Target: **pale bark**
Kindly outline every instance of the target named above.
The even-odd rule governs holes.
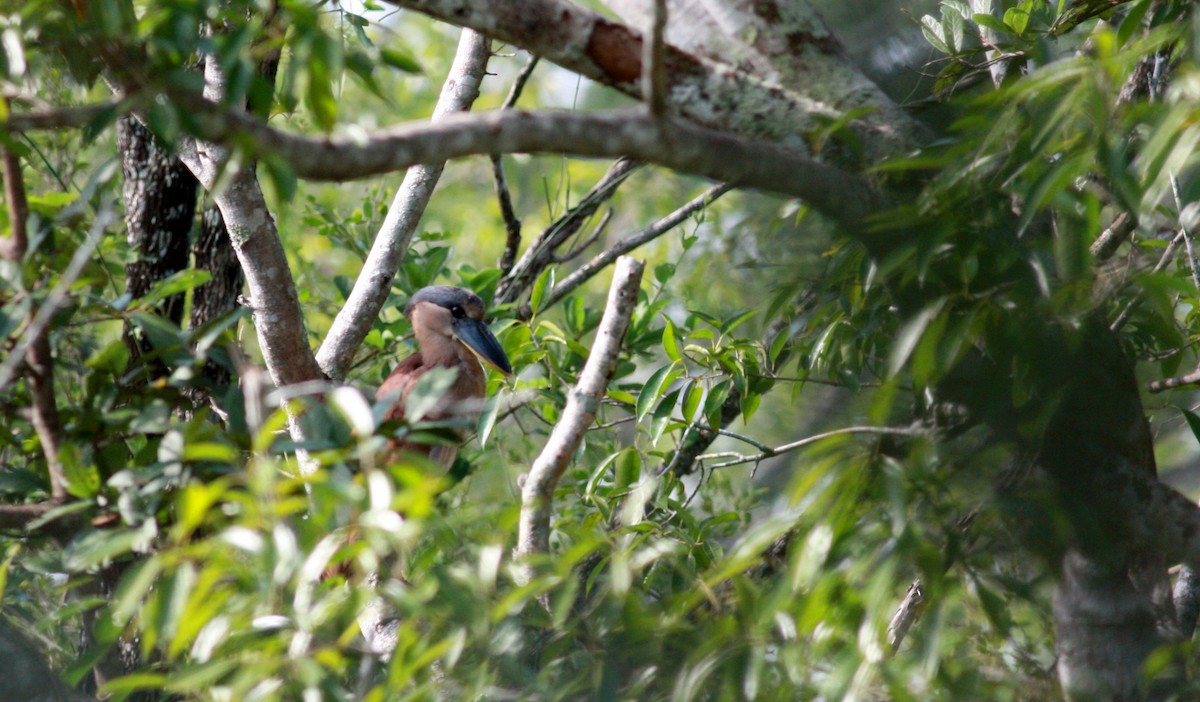
[[[846,100],[847,91],[862,85],[869,94],[883,96],[864,77],[847,84],[848,75],[830,70],[825,90],[839,101],[829,103],[811,94],[798,92],[755,74],[672,47],[670,25],[664,57],[669,107],[701,125],[797,144],[806,143],[808,136],[822,124],[842,120],[850,109],[867,106],[884,110],[893,120],[852,120],[847,126],[858,137],[869,160],[904,152],[920,143],[910,138],[921,133],[920,127],[887,101],[876,104],[868,100]],[[467,26],[520,47],[635,98],[642,97],[642,32],[563,0],[389,0],[393,3],[460,26]],[[791,33],[798,46],[816,41],[818,45],[828,41],[828,34]],[[801,19],[817,17],[805,2],[792,3]],[[840,64],[855,74],[853,67],[840,56],[830,55],[824,65]],[[813,86],[803,80],[797,80],[798,87],[807,90]],[[672,9],[672,17],[684,16]]]
[[[389,295],[396,273],[443,170],[444,162],[432,162],[410,167],[396,194],[348,299],[336,317],[316,356],[317,363],[330,378],[339,379],[344,377],[356,351],[372,327]],[[468,112],[477,97],[490,53],[490,40],[477,32],[464,28],[455,58],[431,118],[435,121],[455,112]]]
[[[852,63],[843,47],[809,3],[792,0],[668,0],[668,13],[674,20],[666,27],[666,41],[673,47],[706,60],[730,66],[835,110],[842,117],[856,109],[870,110],[855,120],[854,132],[871,136],[864,144],[868,163],[928,141],[926,129],[916,122]],[[647,26],[653,5],[642,0],[604,0],[604,4],[631,26]],[[850,154],[824,154],[832,162],[852,162]]]
[[[592,423],[616,366],[622,342],[636,304],[644,263],[629,257],[623,257],[617,262],[606,305],[590,354],[579,376],[578,384],[568,394],[567,403],[545,446],[533,463],[522,485],[518,538],[515,554],[522,563],[522,572],[527,582],[534,574],[528,559],[531,555],[548,552],[553,493],[563,473],[577,451],[588,428]]]
[[[273,152],[287,161],[299,178],[340,181],[393,172],[413,165],[472,155],[506,153],[552,153],[599,157],[624,156],[732,184],[800,197],[813,207],[861,235],[865,218],[885,208],[887,200],[863,177],[823,163],[792,149],[705,128],[674,118],[654,119],[641,110],[599,113],[531,112],[512,110],[482,114],[455,115],[436,123],[423,122],[397,126],[366,137],[310,137],[276,130],[248,116],[185,95],[179,97],[189,102],[204,137],[218,143],[243,134],[262,152]]]
[[[214,201],[220,210],[232,244],[247,279],[251,307],[264,361],[276,385],[280,387],[323,377],[310,348],[296,288],[273,218],[267,207],[252,163],[231,163],[232,150],[217,143],[192,142],[181,149],[181,158],[204,187],[212,192],[222,169],[236,169],[228,178],[228,182],[214,193]],[[224,92],[224,80],[214,60],[209,59],[205,67],[206,98],[217,101]]]

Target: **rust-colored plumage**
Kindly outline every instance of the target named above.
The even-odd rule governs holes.
[[[512,369],[498,341],[482,321],[485,310],[481,299],[469,290],[448,286],[430,286],[419,291],[404,309],[412,325],[419,350],[397,365],[375,394],[378,401],[395,400],[384,419],[404,418],[410,395],[420,378],[435,368],[453,369],[456,375],[450,387],[424,418],[432,421],[473,420],[480,413],[486,390],[486,374],[483,363],[511,375]],[[453,447],[421,445],[405,441],[394,442],[394,448],[422,453],[446,467],[452,464],[456,453]]]

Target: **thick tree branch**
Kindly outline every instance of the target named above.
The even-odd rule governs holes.
[[[807,0],[723,0],[719,3],[694,0],[667,0],[670,16],[687,20],[670,22],[665,29],[667,45],[717,65],[729,66],[822,105],[834,106],[843,116],[854,110],[861,113],[850,128],[861,140],[869,163],[927,141],[928,133],[886,95],[850,61],[842,45]],[[645,0],[604,0],[605,5],[631,26],[648,27],[654,3]],[[822,155],[827,161],[844,165],[857,163],[857,155],[847,149]],[[719,125],[742,131],[735,123]],[[668,78],[674,86],[676,77],[673,73]]]
[[[621,344],[636,305],[644,263],[624,256],[617,262],[604,313],[589,357],[579,377],[579,381],[569,394],[567,403],[544,448],[532,465],[523,485],[516,557],[523,560],[535,554],[548,552],[553,493],[564,471],[578,449],[587,429],[592,422],[617,364]],[[523,566],[526,579],[532,578],[532,567],[526,562]]]
[[[415,166],[409,169],[395,197],[352,291],[333,323],[316,356],[317,363],[330,378],[339,379],[344,377],[356,351],[378,317],[391,289],[396,273],[443,170],[443,162]],[[468,111],[478,96],[490,53],[490,39],[469,29],[463,29],[455,58],[433,113],[434,121],[452,113]]]
[[[873,105],[906,125],[900,129],[887,119],[853,120],[848,126],[863,145],[868,159],[898,154],[916,145],[913,135],[920,131],[903,113],[887,109],[887,105],[855,100],[849,108],[845,104],[845,78],[838,87],[843,99],[836,102],[823,101],[717,61],[688,53],[668,44],[662,53],[670,106],[684,116],[705,126],[799,144],[822,123],[835,122],[845,117],[848,109]],[[643,38],[639,31],[563,0],[388,0],[395,4],[459,26],[467,26],[522,48],[637,99],[642,96]],[[825,43],[827,37],[794,31],[792,38],[799,42]],[[842,57],[829,56],[829,65],[838,62],[853,69]],[[853,88],[873,86],[865,78],[856,82]],[[797,3],[808,14],[815,16],[805,3]],[[805,56],[815,66],[815,57]]]
[[[277,387],[322,378],[322,373],[314,358],[309,344],[295,283],[272,216],[266,204],[252,163],[232,163],[233,151],[218,143],[192,142],[181,149],[181,158],[204,187],[212,192],[222,170],[234,169],[225,187],[214,193],[214,200],[221,212],[234,249],[246,275],[254,319],[264,360]],[[225,80],[214,57],[210,57],[205,66],[206,101],[219,99],[225,90]],[[229,112],[230,116],[238,113],[246,122],[257,123],[256,119],[244,113]]]
[[[288,162],[297,176],[310,180],[346,181],[397,171],[420,163],[434,163],[469,155],[511,153],[554,153],[599,157],[627,157],[735,185],[799,197],[819,211],[844,225],[851,232],[860,233],[866,218],[888,207],[886,197],[862,177],[817,161],[799,151],[706,128],[675,118],[656,120],[637,110],[590,114],[509,110],[482,114],[455,115],[439,122],[401,125],[366,137],[311,137],[275,130],[242,111],[231,111],[195,95],[169,87],[173,97],[185,104],[197,121],[200,137],[216,144],[228,143],[240,135],[260,153],[275,153]],[[223,151],[206,147],[203,152],[184,146],[182,157],[207,189],[214,186]]]

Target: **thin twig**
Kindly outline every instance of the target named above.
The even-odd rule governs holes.
[[[1178,181],[1175,175],[1171,173],[1170,182],[1178,213],[1177,218],[1180,233],[1184,238],[1194,285],[1200,291],[1200,263],[1197,259],[1193,237],[1183,219],[1183,204],[1180,194]]]
[[[601,220],[593,230],[592,234],[588,236],[585,240],[564,254],[554,256],[554,263],[565,263],[579,256],[601,236],[611,221],[613,216],[613,209],[607,209]]]
[[[520,247],[521,235],[521,221],[516,216],[504,170],[501,156],[495,154],[491,156],[494,186],[506,231],[506,244],[498,266],[502,276],[506,276],[511,272]],[[515,80],[501,108],[503,110],[513,109],[538,61],[536,54],[531,56]]]
[[[29,342],[25,353],[13,353],[9,360],[25,358],[32,405],[31,422],[38,437],[47,466],[51,497],[56,503],[66,499],[66,483],[59,455],[61,436],[61,426],[54,389],[53,358],[47,330],[32,322],[25,336]],[[19,157],[8,148],[0,147],[5,196],[9,212],[11,235],[0,242],[4,244],[1,255],[19,266],[27,254],[28,240],[27,229],[28,205]],[[48,298],[43,306],[55,310]],[[41,309],[32,318],[42,317]],[[7,98],[2,102],[7,112]]]
[[[1147,391],[1151,393],[1157,393],[1176,388],[1200,383],[1200,367],[1198,369],[1182,376],[1175,377],[1159,380],[1151,381],[1146,384]]]
[[[701,455],[696,458],[700,461],[727,458],[732,459],[707,466],[714,469],[756,462],[801,448],[831,437],[842,435],[863,433],[872,434],[915,436],[925,433],[923,429],[907,427],[867,426],[852,426],[824,432],[776,447],[763,450],[759,454],[749,455],[733,452],[721,452]]]
[[[643,98],[653,116],[660,117],[666,114],[667,107],[666,84],[666,70],[664,62],[664,34],[667,18],[667,9],[666,0],[654,0],[649,30],[646,34],[647,39],[643,44],[642,69],[642,86]]]
[[[1157,263],[1154,267],[1151,272],[1154,273],[1160,272],[1169,262],[1174,256],[1179,247],[1183,244],[1185,238],[1182,232],[1174,237],[1168,245]],[[1141,297],[1134,297],[1125,307],[1114,322],[1110,326],[1110,331],[1117,332],[1127,323],[1133,311]]]
[[[53,382],[53,358],[49,340],[48,325],[100,242],[101,235],[113,218],[112,210],[106,204],[97,215],[83,245],[78,249],[63,274],[34,314],[20,342],[0,367],[0,388],[6,387],[23,361],[27,369],[33,409],[32,422],[46,460],[52,500],[59,502],[66,498],[66,482],[59,456],[61,430]],[[28,212],[19,159],[7,149],[0,149],[3,153],[3,169],[6,197],[10,215],[10,226],[13,232],[6,255],[19,262],[25,255],[28,238],[25,227]]]
[[[702,209],[734,187],[728,184],[719,184],[709,188],[702,194],[644,230],[625,239],[600,254],[556,284],[547,296],[543,306],[553,305],[569,294],[619,257],[661,236],[685,221],[693,214]]]
[[[538,55],[531,55],[529,59],[516,78],[504,102],[500,109],[510,109],[514,107],[532,73],[539,61]]]
[[[505,224],[506,238],[505,247],[498,265],[502,276],[507,276],[512,270],[521,243],[521,221],[515,214],[501,156],[493,155],[491,158],[494,188],[497,198],[502,218]]]
[[[496,301],[501,302],[515,302],[553,260],[555,250],[569,239],[598,210],[601,205],[612,197],[618,188],[642,164],[623,158],[617,160],[576,206],[548,226],[529,246],[497,288]]]

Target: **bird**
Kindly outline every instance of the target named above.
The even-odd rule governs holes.
[[[405,418],[409,397],[420,378],[436,368],[451,369],[457,372],[451,385],[424,418],[434,421],[457,421],[466,424],[479,416],[485,396],[487,376],[484,366],[493,368],[506,376],[513,375],[513,369],[499,341],[483,321],[485,307],[481,297],[464,288],[444,285],[434,285],[422,288],[410,298],[403,312],[411,324],[418,349],[395,367],[376,391],[376,402],[392,403],[384,415],[384,421]],[[394,439],[389,443],[392,450],[424,454],[444,469],[450,468],[458,452],[455,446],[432,445]]]

